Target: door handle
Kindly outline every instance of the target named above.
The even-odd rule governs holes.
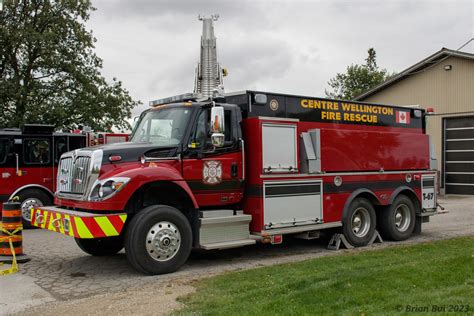
[[[231,176],[235,178],[236,176],[237,178],[238,172],[238,167],[237,163],[232,163],[231,168]]]

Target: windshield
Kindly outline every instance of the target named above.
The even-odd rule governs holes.
[[[136,127],[130,141],[135,143],[148,142],[163,146],[175,146],[181,143],[192,112],[190,108],[165,108],[158,110],[152,110],[148,112],[141,118]]]

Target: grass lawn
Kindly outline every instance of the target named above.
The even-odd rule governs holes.
[[[200,281],[196,284],[197,292],[180,300],[187,306],[178,313],[261,315],[313,314],[336,315],[372,315],[405,313],[418,314],[457,314],[470,315],[474,314],[474,237],[467,237],[408,246],[393,247],[387,249],[319,258],[302,262],[229,273]],[[441,309],[445,306],[444,312],[434,312],[433,308]]]

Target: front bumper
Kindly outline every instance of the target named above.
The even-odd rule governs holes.
[[[77,238],[87,239],[108,237],[119,236],[123,228],[128,215],[124,213],[106,214],[99,214],[76,211],[54,207],[41,207],[31,210],[31,224],[36,227],[60,233],[69,236]]]

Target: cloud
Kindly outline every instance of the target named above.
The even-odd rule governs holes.
[[[134,98],[142,100],[145,105],[134,111],[135,115],[143,110],[150,100],[192,91],[194,80],[194,70],[199,57],[199,47],[202,24],[197,19],[198,14],[220,13],[220,18],[215,24],[215,31],[218,41],[218,51],[221,64],[229,69],[229,76],[225,78],[226,91],[253,89],[312,95],[323,95],[329,79],[352,63],[363,63],[369,47],[375,47],[379,65],[392,71],[401,71],[443,47],[457,48],[473,36],[473,2],[468,0],[444,1],[322,1],[241,1],[215,0],[211,1],[100,0],[93,2],[97,10],[91,16],[88,27],[92,28],[97,39],[97,54],[104,59],[104,74],[107,78],[118,77]],[[474,44],[467,47],[472,53]]]

